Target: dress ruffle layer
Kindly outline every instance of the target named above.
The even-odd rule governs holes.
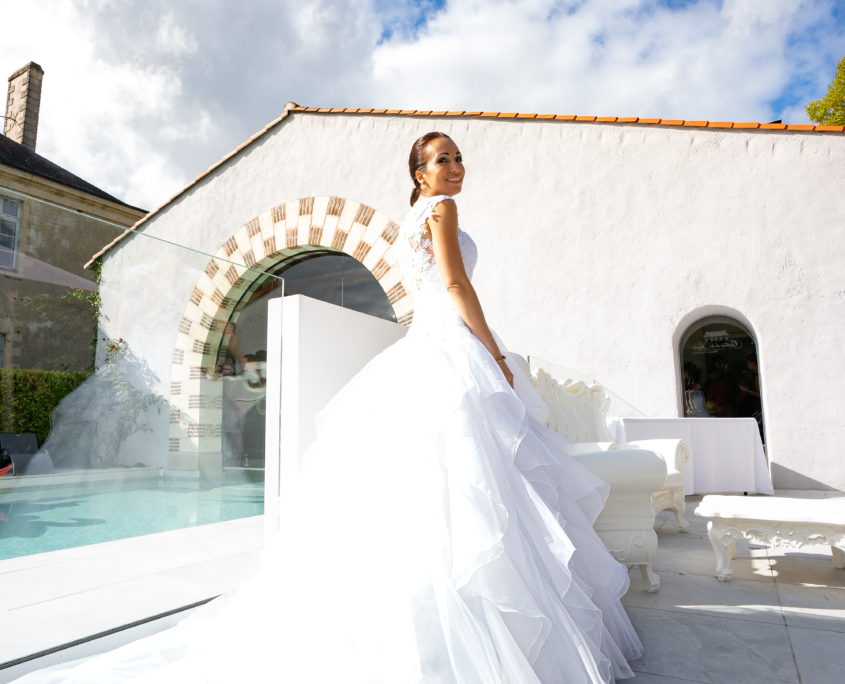
[[[176,627],[85,662],[34,673],[19,681],[27,684],[151,682],[288,682],[322,684],[339,681],[372,684],[522,684],[599,683],[633,675],[625,660],[639,657],[642,647],[618,600],[629,586],[626,570],[609,555],[591,527],[608,494],[608,487],[571,457],[571,443],[543,426],[544,405],[525,377],[516,376],[516,392],[509,387],[493,358],[464,326],[449,326],[432,334],[411,330],[406,338],[374,359],[329,405],[319,417],[319,438],[306,453],[296,494],[287,504],[286,528],[275,545],[264,554],[264,571],[246,586],[199,609]]]

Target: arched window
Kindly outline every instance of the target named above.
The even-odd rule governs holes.
[[[688,417],[752,417],[757,420],[764,443],[764,422],[756,338],[752,331],[741,321],[730,316],[714,315],[697,320],[688,327],[680,341],[680,352],[684,415]]]

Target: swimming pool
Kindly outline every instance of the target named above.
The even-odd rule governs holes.
[[[0,560],[103,542],[220,522],[263,514],[264,504],[263,472],[227,471],[223,478],[202,482],[199,489],[187,489],[177,486],[177,481],[163,477],[117,482],[105,482],[26,488],[0,491],[0,518]]]

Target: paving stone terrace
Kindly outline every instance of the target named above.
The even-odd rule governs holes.
[[[631,664],[637,675],[631,684],[757,684],[841,684],[845,679],[845,572],[832,566],[830,546],[811,546],[802,551],[777,549],[739,539],[731,582],[720,582],[715,578],[716,559],[707,535],[707,519],[693,515],[701,496],[686,497],[689,532],[680,534],[669,511],[660,513],[656,522],[659,544],[654,570],[661,577],[661,588],[655,595],[643,592],[638,568],[630,570],[631,588],[622,601],[646,648],[643,658]],[[838,491],[776,490],[775,496],[802,498],[839,498],[845,495]]]

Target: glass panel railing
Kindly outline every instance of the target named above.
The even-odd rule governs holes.
[[[0,188],[3,225],[0,254],[0,473],[0,560],[262,515],[263,507],[267,300],[283,295],[283,279],[226,257],[180,246],[146,233],[135,233],[106,222]],[[111,248],[91,265],[90,258],[111,243]]]
[[[607,416],[611,418],[648,417],[644,413],[612,391],[602,382],[589,375],[530,355],[528,361],[532,375],[537,369],[542,369],[551,375],[556,380],[561,383],[568,379],[574,382],[581,381],[588,385],[599,385],[604,389],[611,401]]]

